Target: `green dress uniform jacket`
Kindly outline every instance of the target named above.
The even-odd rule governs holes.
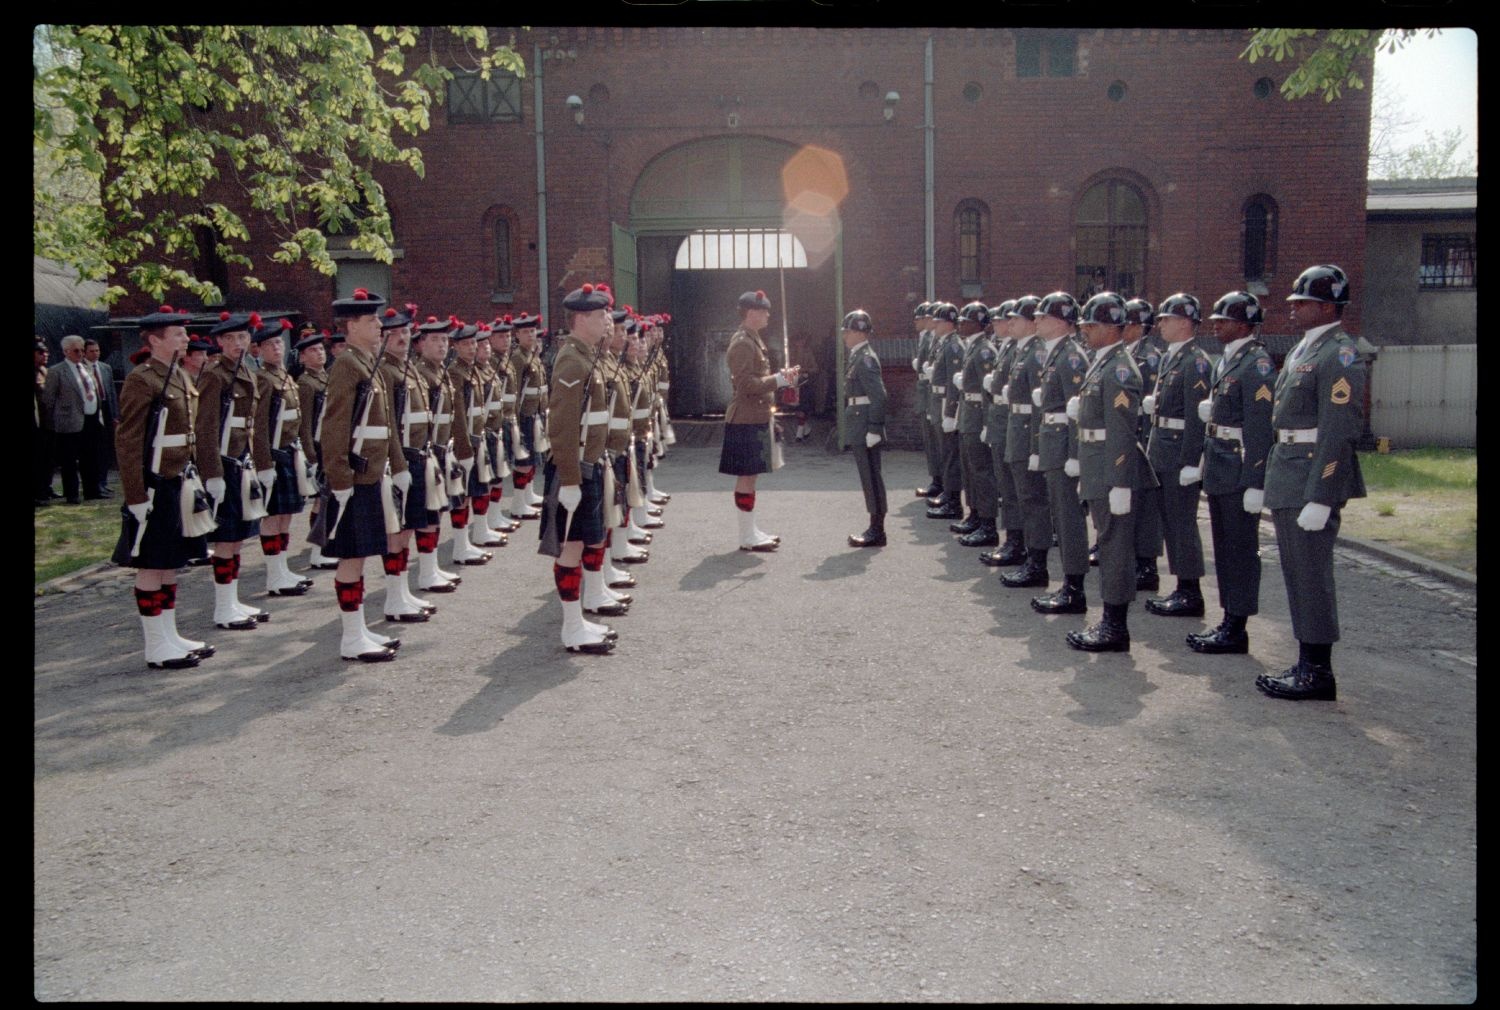
[[[1039,382],[1042,392],[1039,421],[1034,427],[1035,436],[1032,451],[1040,457],[1040,467],[1043,472],[1063,467],[1067,460],[1077,458],[1078,447],[1076,431],[1066,415],[1067,401],[1078,393],[1089,366],[1081,346],[1070,335],[1059,339],[1046,358]]]
[[[914,406],[919,416],[925,416],[928,411],[931,395],[931,383],[925,375],[925,366],[930,362],[933,345],[933,337],[931,329],[922,329],[918,334],[915,357],[915,365],[916,375],[914,397]]]
[[[1272,509],[1302,508],[1308,501],[1340,508],[1348,499],[1364,497],[1366,493],[1355,445],[1363,430],[1363,399],[1367,378],[1365,364],[1359,361],[1353,338],[1337,326],[1319,336],[1313,346],[1294,363],[1289,360],[1276,381],[1271,422],[1276,440],[1271,452],[1265,484],[1265,506]],[[1303,437],[1312,430],[1316,440],[1296,442],[1289,439]]]
[[[1176,355],[1162,362],[1155,388],[1155,408],[1147,451],[1151,462],[1166,488],[1177,484],[1179,469],[1198,465],[1203,448],[1204,427],[1198,416],[1198,403],[1210,393],[1213,363],[1196,338],[1187,341]]]
[[[847,360],[845,379],[845,403],[844,414],[845,426],[851,440],[863,443],[865,434],[875,434],[885,438],[887,394],[883,381],[881,363],[867,341],[852,349]]]
[[[965,352],[963,360],[959,393],[961,397],[958,419],[958,431],[962,434],[979,434],[985,427],[987,411],[987,395],[983,388],[984,377],[994,370],[998,358],[994,345],[988,337],[982,333],[975,336],[972,343]]]
[[[984,441],[997,449],[997,462],[1003,461],[1010,415],[1009,404],[1001,396],[1004,383],[1014,363],[1017,341],[1008,337],[993,345],[995,350],[995,360],[989,373],[996,377],[992,380],[993,391],[985,394],[985,410]]]
[[[1276,371],[1270,355],[1259,341],[1250,338],[1231,358],[1222,358],[1215,370],[1215,380],[1212,387],[1212,413],[1205,432],[1203,464],[1203,482],[1206,495],[1221,495],[1265,486],[1266,466],[1272,443],[1272,411]]]
[[[965,340],[955,329],[940,346],[935,366],[934,379],[934,395],[940,386],[944,389],[941,405],[941,417],[952,418],[956,425],[963,400],[962,390],[953,381],[953,375],[962,372],[966,351]]]
[[[1012,351],[1012,363],[1002,390],[1006,395],[1009,410],[1007,424],[1005,460],[1009,463],[1026,463],[1033,452],[1039,415],[1034,406],[1032,391],[1039,384],[1046,359],[1045,346],[1035,334],[1018,339]]]
[[[1135,596],[1134,524],[1139,506],[1133,499],[1131,509],[1123,515],[1113,515],[1108,506],[1109,491],[1114,488],[1134,488],[1139,481],[1138,470],[1148,470],[1136,438],[1143,382],[1132,356],[1121,342],[1098,350],[1080,390],[1077,427],[1080,474],[1079,495],[1088,505],[1098,535],[1101,594],[1104,602],[1110,605],[1128,604]]]

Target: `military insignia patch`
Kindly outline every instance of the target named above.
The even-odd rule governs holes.
[[[1196,365],[1197,371],[1201,374],[1207,374],[1210,367],[1209,361],[1205,358],[1198,358],[1196,361]]]
[[[1269,386],[1262,384],[1253,397],[1255,401],[1259,401],[1263,400],[1267,402],[1271,402],[1272,396]]]
[[[1045,349],[1039,345],[1035,353],[1035,359],[1038,364],[1045,364]]]
[[[1338,358],[1341,364],[1346,367],[1353,363],[1356,356],[1356,352],[1353,346],[1341,346],[1338,352]]]
[[[1351,397],[1352,391],[1351,385],[1346,378],[1341,378],[1333,384],[1330,393],[1330,401],[1336,405],[1343,405],[1348,403]]]
[[[1315,363],[1308,363],[1306,364],[1297,365],[1294,370],[1298,373],[1312,373],[1315,369]]]
[[[1160,357],[1155,353],[1149,353],[1146,357],[1146,361],[1152,368],[1156,367]]]
[[[1122,454],[1117,457],[1114,464],[1117,467],[1122,466],[1125,459],[1125,454]]]
[[[1326,465],[1322,472],[1322,479],[1328,479],[1335,472],[1337,465],[1336,461]]]
[[[1130,370],[1128,366],[1124,364],[1120,364],[1115,370],[1115,374],[1118,381],[1123,382],[1129,378]]]
[[[1129,397],[1125,391],[1120,391],[1113,401],[1113,405],[1120,409],[1129,409],[1131,401]]]
[[[1192,388],[1198,389],[1202,389],[1206,390],[1208,388],[1205,382],[1200,379],[1196,382],[1194,384]]]
[[[1274,367],[1272,361],[1268,358],[1261,358],[1256,361],[1255,366],[1258,373],[1264,377],[1270,375]]]

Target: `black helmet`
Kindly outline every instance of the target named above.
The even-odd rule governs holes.
[[[1041,301],[1037,296],[1028,294],[1015,300],[1013,307],[1009,313],[1010,317],[1022,317],[1028,320],[1034,319],[1036,311]]]
[[[1125,301],[1126,319],[1126,324],[1139,324],[1143,326],[1145,332],[1149,332],[1155,319],[1155,313],[1153,307],[1147,300],[1140,298],[1133,298]]]
[[[1128,322],[1124,299],[1112,292],[1101,292],[1091,297],[1082,308],[1079,322],[1084,323],[1099,323],[1117,326],[1123,326]]]
[[[956,324],[959,320],[959,310],[951,303],[939,302],[934,304],[931,310],[931,314],[934,320],[943,320]]]
[[[873,333],[873,326],[870,317],[864,310],[857,309],[850,312],[843,318],[842,330],[866,333]]]
[[[1213,306],[1209,318],[1230,320],[1254,326],[1262,323],[1264,319],[1263,309],[1254,295],[1245,291],[1232,291],[1222,296]]]
[[[1349,302],[1349,284],[1347,276],[1343,270],[1335,265],[1325,264],[1307,268],[1294,281],[1292,293],[1286,300],[1309,300],[1333,303],[1342,306]]]
[[[913,319],[925,318],[929,312],[930,306],[929,302],[924,301],[914,308]]]
[[[1197,298],[1191,295],[1179,292],[1165,299],[1160,305],[1157,311],[1157,317],[1175,316],[1188,319],[1196,323],[1201,322],[1202,317],[1200,304]]]
[[[997,305],[990,308],[991,319],[997,322],[1009,319],[1016,304],[1016,300],[1009,299]]]
[[[990,316],[990,308],[977,300],[965,305],[960,312],[959,317],[974,323],[982,328],[989,324]]]
[[[1079,307],[1075,298],[1066,291],[1055,291],[1042,299],[1036,309],[1037,314],[1051,316],[1067,323],[1076,323],[1078,319]]]

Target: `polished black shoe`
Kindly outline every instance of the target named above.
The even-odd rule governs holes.
[[[1130,638],[1126,626],[1106,619],[1082,632],[1070,632],[1065,636],[1069,645],[1080,650],[1094,652],[1128,652],[1130,648]]]
[[[418,591],[424,593],[449,593],[456,592],[458,587],[456,582],[441,581],[425,587],[418,585]]]
[[[648,507],[646,510],[647,515],[653,517],[661,517],[663,514],[663,510],[658,507]]]
[[[343,661],[379,662],[392,661],[395,657],[395,650],[383,646],[382,648],[365,652],[352,656],[340,656]]]
[[[605,641],[590,643],[578,646],[567,646],[566,651],[570,653],[609,654],[615,647],[615,641],[606,639]]]
[[[928,509],[925,516],[932,519],[958,519],[962,517],[962,509],[955,503],[942,503]]]
[[[1136,591],[1158,592],[1160,587],[1159,574],[1155,563],[1143,563],[1138,560],[1136,568]]]
[[[883,529],[877,529],[872,526],[863,533],[848,536],[848,544],[853,547],[883,547],[887,545],[887,538]]]
[[[626,537],[629,544],[641,546],[650,544],[653,539],[653,535],[649,533],[642,533],[642,534]]]
[[[965,535],[970,533],[979,528],[982,521],[975,513],[971,512],[968,516],[957,522],[950,523],[948,528],[950,532],[957,534]]]
[[[1000,575],[1000,580],[1003,585],[1012,588],[1043,588],[1049,584],[1050,578],[1046,567],[1028,561],[1020,570]]]
[[[934,481],[929,487],[923,488],[917,488],[915,492],[916,497],[928,499],[939,497],[942,492],[942,485]]]
[[[629,605],[623,602],[611,602],[593,608],[587,607],[582,608],[585,614],[604,616],[624,616],[628,613]]]
[[[422,610],[417,613],[392,614],[388,613],[384,614],[384,620],[388,622],[399,623],[424,623],[430,620],[430,615],[426,610]]]
[[[1089,554],[1089,562],[1090,566],[1097,567],[1099,564],[1099,546],[1097,542],[1090,547]]]
[[[301,596],[306,594],[310,587],[311,583],[304,584],[300,582],[295,585],[282,587],[268,591],[267,596],[286,597]]]
[[[160,662],[147,661],[148,668],[155,669],[183,669],[195,667],[199,664],[199,657],[194,653],[190,653],[182,657],[164,660]]]
[[[634,565],[647,563],[649,560],[649,552],[642,551],[638,554],[613,559],[620,564]]]
[[[1075,589],[1065,583],[1057,592],[1033,598],[1031,602],[1032,608],[1041,614],[1081,614],[1087,612],[1087,603],[1085,594],[1080,590]]]
[[[1205,612],[1204,600],[1201,594],[1189,594],[1179,589],[1164,598],[1154,597],[1147,600],[1144,606],[1148,612],[1161,616],[1202,617]]]
[[[1022,564],[1026,558],[1023,538],[1008,535],[1006,540],[995,555],[997,559],[994,563],[1001,567],[1005,567]]]
[[[1336,700],[1336,683],[1329,666],[1300,662],[1275,677],[1261,675],[1256,680],[1256,687],[1269,696],[1291,700]]]
[[[1243,630],[1233,631],[1224,624],[1208,632],[1190,634],[1186,636],[1186,644],[1196,652],[1208,654],[1243,654],[1248,652],[1248,634]]]
[[[985,547],[999,545],[999,536],[994,524],[993,520],[981,520],[979,525],[970,533],[959,538],[958,543],[965,547]]]
[[[612,589],[617,589],[634,588],[637,584],[637,580],[632,576],[627,574],[622,578],[616,579],[607,583],[608,587]]]

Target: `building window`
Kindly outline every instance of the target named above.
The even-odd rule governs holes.
[[[801,242],[789,232],[763,229],[735,229],[731,230],[700,230],[686,237],[677,250],[674,268],[682,270],[806,268],[807,264],[806,252]]]
[[[504,217],[497,217],[494,223],[495,255],[495,292],[512,292],[514,289],[512,277],[512,254],[510,221]]]
[[[450,123],[518,122],[522,120],[521,107],[521,81],[514,74],[493,70],[488,80],[482,79],[478,72],[455,71],[454,76],[448,83],[447,97],[448,119]]]
[[[986,228],[989,214],[987,206],[979,200],[969,199],[961,202],[955,212],[955,232],[958,243],[958,262],[960,283],[966,285],[979,283],[986,274],[987,263]]]
[[[1137,188],[1124,180],[1108,178],[1084,191],[1078,206],[1075,225],[1075,290],[1083,300],[1101,291],[1109,290],[1127,298],[1139,296],[1146,288],[1147,211],[1145,199]]]
[[[1047,76],[1052,77],[1067,77],[1076,75],[1077,37],[1074,33],[1024,30],[1016,33],[1016,74],[1018,78]]]
[[[1273,277],[1275,270],[1277,226],[1277,205],[1273,199],[1263,194],[1257,194],[1246,201],[1242,213],[1242,261],[1243,275],[1246,281],[1267,281]]]
[[[220,291],[220,301],[214,304],[222,305],[228,293],[229,280],[227,263],[220,252],[218,234],[213,227],[206,225],[198,225],[195,230],[197,253],[195,265],[195,275],[198,280],[212,282]]]
[[[1426,290],[1449,289],[1474,289],[1477,283],[1477,266],[1476,235],[1467,234],[1423,234],[1419,281],[1420,288]]]

